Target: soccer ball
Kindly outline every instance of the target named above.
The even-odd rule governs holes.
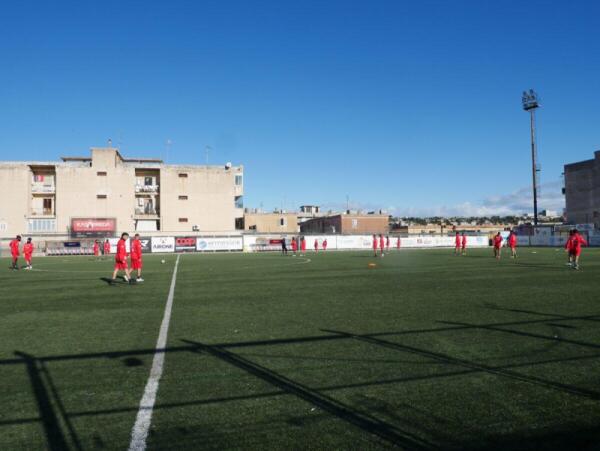
[[[161,261],[161,264],[165,264],[165,260],[163,258]]]

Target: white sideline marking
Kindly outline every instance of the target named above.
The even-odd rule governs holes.
[[[176,282],[177,269],[180,256],[178,254],[174,268],[163,319],[161,325],[149,378],[147,382],[143,396],[141,400],[136,420],[131,433],[130,451],[142,451],[146,449],[146,441],[151,423],[152,414],[160,379],[162,375],[165,355],[164,351],[166,347],[169,326]]]

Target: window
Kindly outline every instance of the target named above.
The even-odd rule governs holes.
[[[188,176],[188,174],[186,173],[180,173],[177,175],[181,178],[187,178]]]
[[[181,223],[186,223],[188,222],[188,218],[180,218],[177,220]]]
[[[149,176],[145,176],[147,177],[144,177],[144,185],[147,186],[152,186],[153,184],[153,177]]]
[[[29,219],[28,224],[28,233],[39,232],[52,232],[56,231],[56,219]]]
[[[243,175],[235,175],[235,185],[237,186],[241,186],[243,183]]]
[[[52,203],[52,199],[50,198],[44,198],[43,201],[43,214],[48,215],[49,215],[53,214]]]
[[[186,195],[179,195],[178,198],[180,200],[188,200],[188,196]]]
[[[279,224],[281,227],[285,227],[287,222],[286,219],[287,218],[282,217],[281,219],[280,217]]]
[[[107,172],[105,171],[98,171],[97,174],[97,176],[107,176]]]
[[[358,227],[358,219],[352,219],[352,228],[355,229]]]
[[[98,194],[97,197],[99,199],[106,199],[107,197],[107,195],[105,194]]]
[[[235,206],[235,208],[243,208],[243,196],[235,196],[234,202]]]

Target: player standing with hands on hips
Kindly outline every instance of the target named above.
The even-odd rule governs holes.
[[[12,260],[12,264],[11,269],[16,270],[18,270],[18,259],[20,254],[19,249],[19,245],[21,240],[21,236],[17,234],[16,238],[11,241],[9,245],[10,247],[11,256]]]
[[[23,247],[23,251],[24,257],[26,264],[26,268],[24,269],[31,270],[32,268],[31,261],[34,248],[31,237],[29,237],[26,243]]]
[[[144,282],[144,280],[141,276],[142,268],[142,247],[139,234],[136,233],[133,240],[131,244],[131,250],[130,254],[131,264],[132,271],[137,271],[136,282]]]
[[[111,283],[115,283],[118,272],[122,270],[126,273],[123,277],[126,282],[129,282],[130,271],[128,267],[127,258],[128,255],[126,251],[126,241],[129,237],[128,233],[123,233],[120,239],[117,244],[117,251],[115,255],[115,264],[113,273]]]

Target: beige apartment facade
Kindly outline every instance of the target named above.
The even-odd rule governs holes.
[[[168,165],[157,159],[140,159],[124,158],[116,148],[92,148],[90,157],[63,157],[61,162],[0,162],[0,188],[4,194],[0,201],[0,238],[9,238],[17,234],[70,236],[81,234],[90,236],[97,234],[115,235],[123,231],[144,233],[161,232],[227,233],[235,231],[243,216],[243,166],[218,166]]]

